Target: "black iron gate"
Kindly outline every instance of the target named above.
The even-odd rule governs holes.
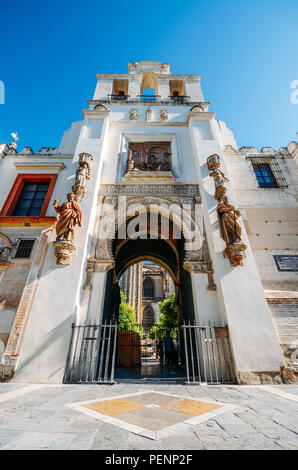
[[[72,336],[67,361],[63,382],[66,383],[114,383],[118,325],[111,322],[105,322],[101,324],[72,325]]]
[[[212,326],[209,324],[198,325],[184,322],[181,327],[184,346],[183,348],[184,356],[183,362],[184,362],[186,369],[187,384],[198,383],[208,383],[212,384],[227,383],[236,383],[236,378],[230,346],[228,328],[225,326]]]
[[[228,328],[224,326],[198,325],[184,322],[176,334],[175,347],[177,355],[177,360],[167,361],[165,355],[162,360],[158,351],[164,344],[158,338],[150,339],[147,335],[143,336],[134,331],[118,331],[118,324],[110,322],[100,324],[72,325],[72,334],[63,383],[115,383],[115,368],[136,369],[139,365],[146,377],[146,366],[153,366],[155,373],[166,376],[164,367],[176,368],[186,384],[208,383],[212,384],[227,383],[235,383],[236,379],[229,340]],[[129,373],[125,376],[129,379]]]

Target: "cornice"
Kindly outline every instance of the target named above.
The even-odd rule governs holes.
[[[202,101],[190,101],[182,103],[175,102],[167,99],[162,100],[158,101],[143,101],[137,98],[136,99],[122,100],[101,98],[94,100],[87,100],[88,105],[94,105],[101,104],[105,106],[111,106],[115,105],[120,106],[127,106],[131,107],[132,106],[154,107],[162,107],[166,106],[175,107],[192,107],[197,106],[210,105],[210,102]],[[95,110],[94,112],[100,112],[96,110]],[[92,109],[87,111],[93,111]],[[102,112],[106,111],[101,111]]]
[[[62,162],[56,162],[30,161],[15,161],[14,164],[17,170],[22,172],[26,170],[30,171],[35,170],[39,171],[41,170],[54,171],[58,172],[64,169],[65,167],[64,163]]]
[[[57,221],[56,217],[51,216],[49,217],[30,216],[28,217],[6,216],[0,216],[0,227],[49,227],[53,225]]]
[[[99,119],[103,120],[106,116],[109,116],[110,112],[110,110],[105,111],[91,110],[82,110],[82,111],[84,118],[87,117],[91,119]]]
[[[121,74],[113,73],[114,74],[98,73],[96,74],[97,78],[97,81],[121,78],[122,79],[141,78],[146,71],[142,72],[136,73],[125,73]],[[170,79],[168,80],[177,79],[183,79],[196,81],[200,81],[201,79],[201,75],[199,74],[184,74],[158,73],[154,72],[157,78]]]

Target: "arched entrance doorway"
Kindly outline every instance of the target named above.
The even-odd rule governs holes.
[[[185,256],[185,238],[180,232],[180,238],[175,238],[175,229],[173,221],[169,221],[169,238],[162,238],[160,231],[162,220],[161,216],[153,238],[151,229],[150,236],[144,236],[142,229],[139,230],[140,237],[134,239],[128,238],[124,240],[119,238],[117,232],[112,246],[114,261],[114,266],[108,273],[107,278],[103,318],[104,322],[115,322],[119,325],[116,364],[116,378],[132,378],[165,377],[182,378],[186,375],[183,366],[184,357],[183,350],[183,339],[180,334],[180,327],[184,321],[194,322],[195,318],[190,275],[183,267]],[[119,283],[124,272],[135,264],[143,261],[149,261],[162,267],[170,274],[174,287],[174,297],[173,305],[176,313],[177,327],[169,332],[174,342],[175,356],[176,360],[171,360],[171,368],[161,368],[159,353],[159,347],[164,348],[163,342],[167,332],[165,326],[164,331],[160,331],[154,336],[152,331],[154,314],[152,307],[146,307],[144,311],[145,315],[151,321],[140,323],[141,331],[132,325],[130,330],[122,331],[119,322],[119,303],[121,299],[117,293],[121,289]],[[152,281],[149,276],[144,285],[147,294],[154,292]],[[169,366],[169,360],[165,364]]]
[[[121,298],[119,282],[124,272],[133,265],[142,261],[150,261],[159,265],[166,269],[172,277],[175,288],[175,297],[174,301],[177,314],[179,365],[183,371],[180,377],[187,375],[187,383],[197,383],[204,382],[217,383],[221,382],[228,383],[234,381],[234,373],[229,344],[228,328],[222,323],[212,324],[200,323],[198,317],[198,292],[195,291],[196,315],[194,308],[194,300],[192,286],[196,276],[206,276],[208,283],[205,288],[214,290],[212,264],[208,252],[208,244],[198,223],[194,220],[192,212],[187,212],[185,218],[164,205],[170,201],[165,198],[146,197],[140,199],[133,197],[128,201],[126,215],[120,220],[112,220],[111,230],[104,231],[105,235],[100,237],[98,232],[97,244],[94,254],[94,259],[90,261],[90,276],[86,285],[91,287],[92,272],[97,274],[97,288],[92,287],[89,304],[87,319],[84,324],[74,325],[64,381],[68,383],[79,382],[113,383],[115,379],[121,379],[121,374],[117,371],[119,354],[119,309]],[[137,374],[129,363],[126,367],[126,378],[131,379],[149,378],[148,370]],[[135,225],[135,236],[129,235],[130,223]],[[191,231],[199,234],[195,244],[192,240]],[[110,211],[102,212],[107,221],[111,220]],[[160,369],[150,377],[161,378]],[[168,224],[167,236],[161,227]],[[117,198],[109,198],[115,207]],[[151,219],[152,212],[156,217]],[[141,212],[144,217],[139,219]],[[141,340],[136,337],[136,343]]]

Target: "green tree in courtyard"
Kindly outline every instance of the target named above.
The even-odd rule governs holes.
[[[163,339],[167,330],[169,330],[172,337],[176,337],[177,330],[178,326],[178,314],[177,310],[175,306],[175,292],[168,298],[163,301],[158,303],[161,312],[159,321],[154,324],[149,333],[149,337],[152,339],[156,338]]]
[[[119,308],[119,323],[120,331],[132,331],[136,332],[141,336],[143,336],[143,327],[137,323],[135,313],[133,309],[129,304],[125,302],[126,299],[124,293],[120,290],[121,302]]]

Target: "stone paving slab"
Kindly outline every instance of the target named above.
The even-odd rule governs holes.
[[[273,450],[298,449],[298,385],[256,386],[232,386],[216,385],[186,386],[174,384],[117,384],[112,386],[98,385],[43,385],[0,383],[0,450],[16,449],[83,450],[137,450],[146,449],[150,450],[243,449],[268,449]],[[188,425],[184,431],[161,437],[155,441],[81,413],[68,405],[78,402],[107,399],[131,393],[146,392],[151,391],[173,394],[183,398],[219,402],[238,407],[219,415],[210,416],[206,421],[193,425]]]

